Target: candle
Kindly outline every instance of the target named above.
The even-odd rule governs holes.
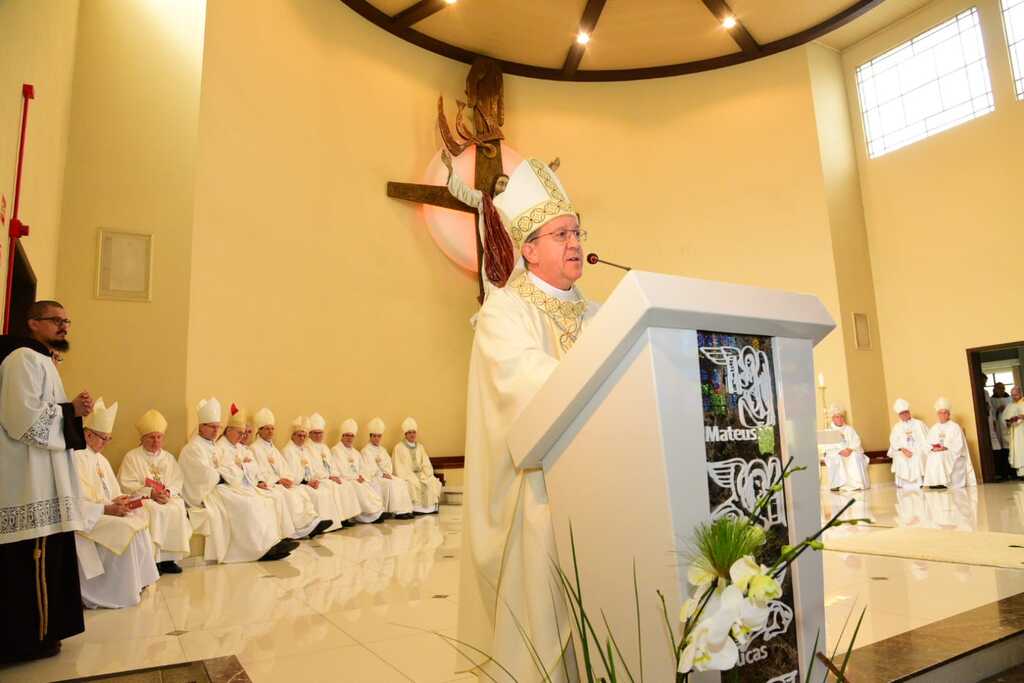
[[[822,388],[825,388],[825,378],[823,373],[819,373],[818,378],[818,386]]]

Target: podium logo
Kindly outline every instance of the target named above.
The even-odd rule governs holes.
[[[705,425],[705,442],[712,442],[758,441],[758,430],[753,428],[745,429],[729,427],[722,428],[712,425]]]
[[[699,352],[706,358],[716,364],[726,368],[726,391],[738,397],[737,405],[740,423],[743,427],[752,428],[775,425],[774,397],[768,357],[764,351],[756,349],[748,345],[741,349],[733,346],[701,347]],[[757,440],[755,436],[748,440]]]

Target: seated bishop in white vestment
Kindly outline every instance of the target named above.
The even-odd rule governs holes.
[[[887,455],[892,459],[892,469],[897,487],[909,489],[920,488],[923,482],[926,459],[930,450],[927,435],[928,430],[924,423],[912,416],[909,403],[903,399],[898,399],[893,406],[899,418],[890,433],[890,447]]]
[[[339,469],[325,440],[326,420],[317,412],[308,417],[310,429],[306,446],[312,454],[311,465],[315,476],[320,479],[323,485],[331,489],[336,497],[344,526],[353,526],[362,512],[355,486],[343,478]]]
[[[518,470],[512,459],[506,441],[511,426],[585,330],[588,320],[597,312],[574,285],[583,270],[581,241],[587,237],[580,229],[576,212],[557,177],[542,161],[527,158],[512,172],[506,190],[493,201],[516,249],[516,265],[506,285],[492,291],[479,311],[470,362],[467,402],[466,475],[463,517],[462,569],[460,579],[458,639],[491,656],[520,681],[563,680],[566,667],[574,677],[576,666],[569,634],[569,613],[552,573],[551,558],[558,557],[542,470]],[[491,680],[506,681],[510,678],[498,666],[488,664],[482,674]],[[534,654],[524,643],[524,633],[538,650]],[[538,659],[545,675],[537,672]]]
[[[967,486],[976,486],[977,482],[963,430],[957,423],[951,420],[951,404],[946,398],[939,398],[935,404],[938,422],[929,429],[927,440],[931,449],[928,454],[924,475],[924,486],[935,488],[963,488]]]
[[[403,440],[396,444],[393,450],[393,462],[396,476],[408,483],[414,511],[418,514],[432,514],[438,511],[442,486],[440,480],[435,476],[431,462],[425,446],[418,442],[418,426],[415,420],[410,417],[404,420],[402,424]]]
[[[281,452],[296,479],[308,492],[321,519],[330,521],[331,525],[325,530],[332,531],[342,528],[344,519],[336,493],[331,487],[329,480],[324,484],[319,475],[320,469],[314,465],[316,456],[308,446],[309,420],[300,416],[291,422],[289,440]]]
[[[347,419],[341,424],[339,441],[331,450],[332,461],[344,480],[351,483],[357,492],[361,513],[355,520],[361,523],[375,523],[381,521],[384,510],[384,503],[381,495],[366,478],[361,470],[363,465],[360,452],[352,445],[359,428],[354,419]]]
[[[101,398],[96,401],[93,413],[85,420],[86,449],[75,452],[75,463],[82,489],[83,498],[81,503],[85,526],[76,536],[82,601],[87,608],[123,608],[139,604],[143,589],[159,580],[159,573],[154,560],[152,540],[148,531],[148,517],[137,500],[133,501],[122,493],[117,480],[102,450],[110,440],[117,411],[117,402],[107,407]]]
[[[870,481],[868,473],[869,461],[864,451],[858,433],[846,420],[847,414],[845,408],[838,404],[833,404],[828,411],[831,422],[830,430],[840,433],[839,443],[827,444],[824,448],[826,465],[830,489],[834,491],[842,490],[847,491],[870,489]]]
[[[156,565],[161,573],[178,573],[182,571],[177,562],[189,554],[193,529],[188,517],[185,502],[182,497],[183,475],[174,455],[162,448],[168,422],[160,412],[151,409],[142,415],[135,424],[140,436],[140,445],[125,454],[119,469],[118,478],[122,490],[131,496],[143,496],[143,508],[149,519],[149,531],[155,546]]]
[[[386,449],[380,445],[386,426],[381,418],[375,417],[368,424],[369,442],[364,446],[361,452],[363,467],[363,475],[380,494],[384,502],[386,513],[400,519],[410,518],[414,516],[411,496],[408,483],[394,475],[393,463]]]
[[[260,496],[243,485],[237,468],[214,443],[221,425],[221,408],[217,399],[201,400],[197,407],[198,425],[197,432],[182,450],[178,460],[184,475],[183,493],[186,503],[190,506],[196,532],[206,536],[204,559],[223,563],[278,559],[288,554],[287,548],[294,548],[294,541],[282,545],[275,503],[271,499]]]
[[[277,448],[273,441],[276,428],[275,417],[269,409],[263,408],[254,415],[255,436],[248,446],[258,465],[256,478],[284,500],[296,532],[290,538],[312,538],[322,533],[332,525],[331,521],[320,519],[308,487],[304,487],[289,466],[288,462]]]

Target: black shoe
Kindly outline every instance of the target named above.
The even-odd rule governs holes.
[[[386,512],[384,512],[381,517],[382,520],[390,519],[395,517],[394,513]]]
[[[356,521],[353,519],[347,519],[342,522],[342,526],[348,528],[348,527],[352,527],[356,525]]]
[[[173,561],[164,561],[157,563],[157,569],[160,574],[179,574],[183,572],[182,567]]]
[[[284,552],[289,553],[299,547],[300,543],[298,541],[290,539],[283,539],[270,549],[276,552]]]
[[[414,518],[414,513],[410,512],[409,513],[399,514],[395,514],[395,519],[406,520]]]
[[[371,523],[376,524],[378,524],[383,523],[386,519],[385,515],[383,514]]]
[[[290,551],[278,551],[273,548],[261,557],[260,557],[258,561],[275,561],[283,559],[290,555]]]
[[[319,535],[323,534],[326,530],[328,528],[333,524],[333,520],[320,520],[315,527],[306,537],[308,539],[312,539]]]

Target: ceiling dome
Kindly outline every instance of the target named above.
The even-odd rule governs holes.
[[[364,18],[410,43],[467,64],[482,55],[499,61],[505,73],[552,80],[611,81],[662,77],[710,70],[767,56],[812,41],[842,26],[881,4],[883,0],[418,0],[340,0]]]

